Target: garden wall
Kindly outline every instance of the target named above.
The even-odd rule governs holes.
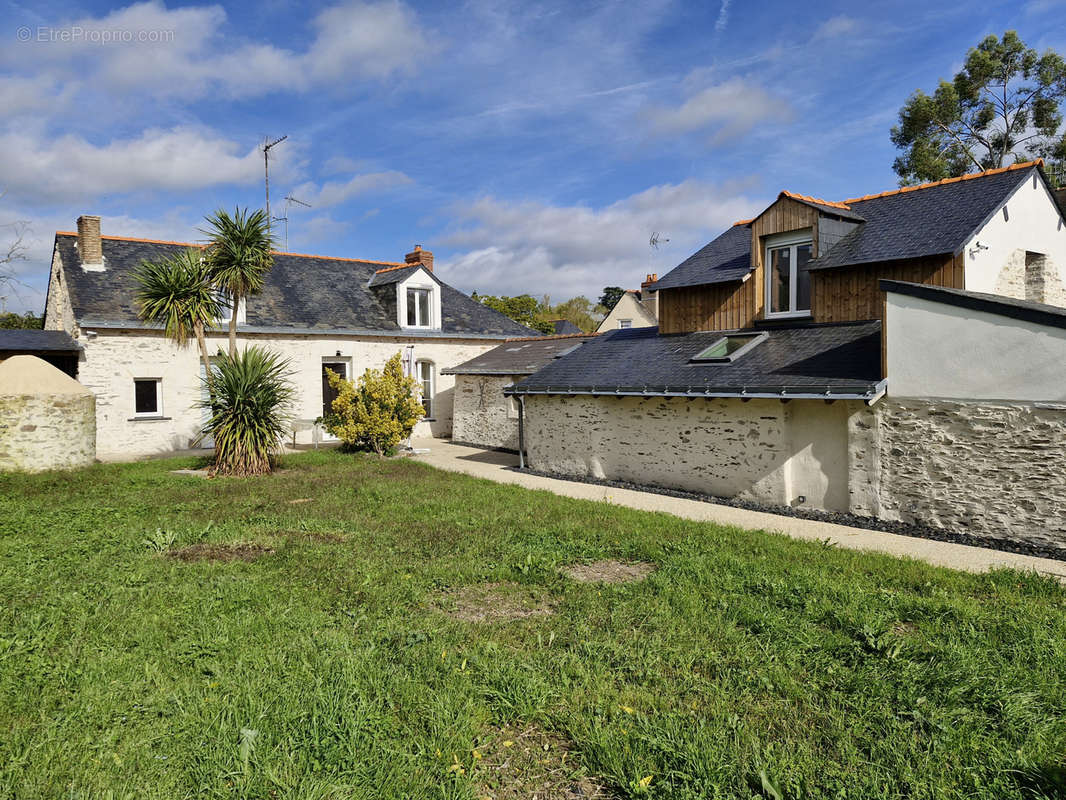
[[[503,389],[519,380],[524,376],[468,375],[456,375],[453,409],[453,425],[452,436],[455,441],[484,447],[518,450],[518,430],[517,401],[503,394]]]

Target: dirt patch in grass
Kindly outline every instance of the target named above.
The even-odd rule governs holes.
[[[603,784],[583,774],[570,744],[563,738],[532,725],[523,727],[505,726],[494,730],[479,741],[474,776],[478,786],[475,796],[492,800],[568,800],[616,797]]]
[[[468,622],[499,622],[553,614],[552,606],[543,596],[517,584],[496,582],[456,589],[444,593],[438,601],[438,607],[454,618]]]
[[[288,504],[301,504],[311,502],[311,498],[298,498],[294,499],[288,501],[287,500]]]
[[[198,543],[167,552],[169,557],[185,562],[208,561],[252,561],[262,556],[272,554],[274,549],[267,546],[253,543],[233,544]]]
[[[606,559],[587,564],[574,564],[563,569],[563,574],[576,581],[590,583],[621,583],[639,581],[644,579],[656,569],[655,565],[645,562],[636,562],[628,563],[610,559]]]

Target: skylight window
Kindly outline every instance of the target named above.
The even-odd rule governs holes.
[[[726,334],[691,359],[691,363],[730,363],[736,360],[768,338],[768,333],[762,332],[761,333],[739,334]]]

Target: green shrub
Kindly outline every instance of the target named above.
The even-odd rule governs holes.
[[[328,377],[331,386],[339,392],[332,404],[332,413],[323,420],[325,430],[341,440],[347,448],[374,451],[381,457],[410,435],[415,425],[425,412],[417,396],[417,384],[414,378],[403,376],[400,352],[387,361],[382,370],[367,369],[357,382],[344,379],[330,370]]]
[[[215,445],[215,460],[211,471],[216,474],[239,475],[255,475],[268,473],[287,429],[288,412],[294,396],[294,389],[289,379],[288,361],[265,349],[253,346],[232,356],[220,352],[214,362],[211,383],[215,398],[201,401],[200,405],[210,411],[210,417],[203,427],[199,438],[213,437]]]

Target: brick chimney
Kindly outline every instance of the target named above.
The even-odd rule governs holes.
[[[102,270],[104,266],[101,235],[101,217],[96,215],[82,215],[77,219],[78,247],[82,267],[91,270]]]
[[[405,264],[412,265],[420,264],[430,272],[433,272],[433,267],[434,257],[432,251],[423,250],[421,246],[416,244],[412,252],[405,254]]]
[[[641,285],[641,301],[648,310],[658,319],[658,296],[657,291],[652,287],[658,278],[657,273],[648,273],[645,280]]]

